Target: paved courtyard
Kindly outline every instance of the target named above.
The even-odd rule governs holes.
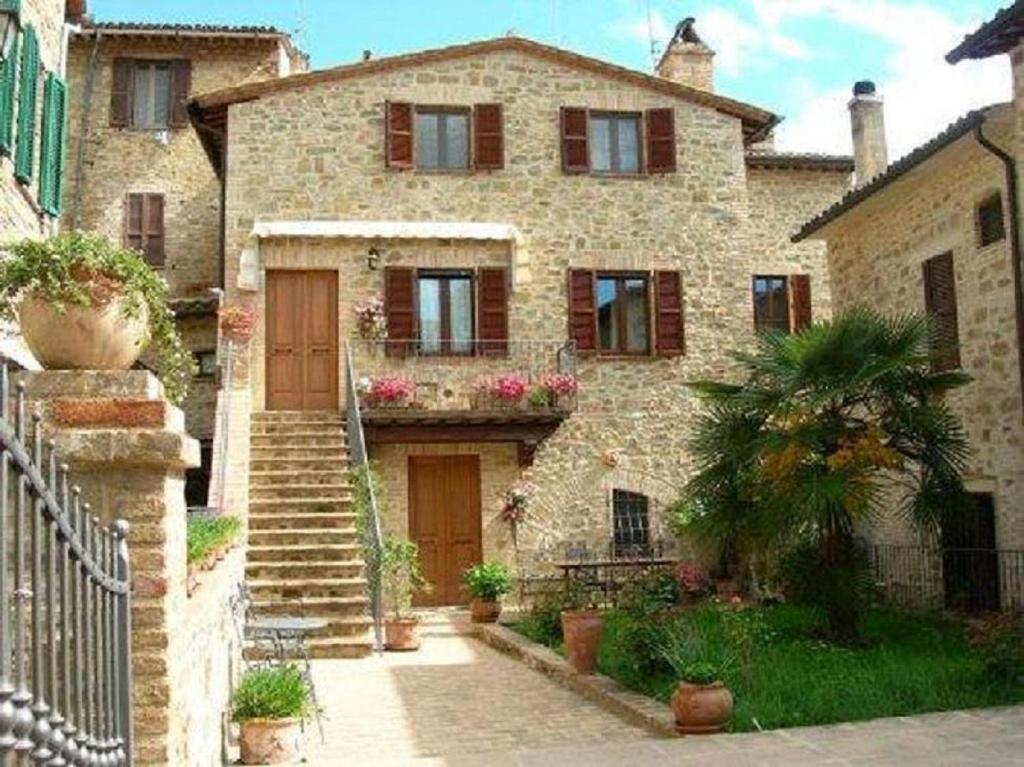
[[[714,767],[741,765],[898,765],[904,767],[955,765],[1024,765],[1024,707],[945,713],[825,727],[801,728],[765,733],[662,740],[628,724],[545,677],[464,634],[464,618],[432,613],[421,628],[423,648],[418,652],[357,660],[316,661],[313,668],[325,715],[326,742],[322,744],[313,727],[306,738],[306,763],[318,767],[408,765],[417,767],[477,765],[495,767],[588,767],[702,764]]]

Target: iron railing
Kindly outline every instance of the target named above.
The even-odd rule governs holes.
[[[351,346],[346,343],[346,374],[345,378],[346,396],[346,429],[350,458],[353,470],[360,473],[358,492],[362,497],[356,500],[360,507],[359,531],[362,541],[374,630],[375,647],[378,652],[383,652],[382,552],[383,540],[373,475],[369,462],[362,422],[355,370]]]
[[[994,611],[1024,612],[1024,550],[948,548],[906,545],[878,544],[871,547],[871,557],[877,586],[886,600],[902,607],[932,610],[951,610],[963,612]]]
[[[409,379],[416,388],[408,404],[427,410],[456,410],[497,408],[507,405],[487,395],[480,385],[499,376],[513,374],[521,377],[531,390],[547,374],[576,374],[576,350],[574,341],[556,340],[509,340],[501,342],[471,339],[440,354],[420,341],[360,340],[348,342],[351,353],[364,386],[374,377],[399,376]],[[576,408],[576,394],[566,394],[543,404],[533,402],[531,406],[570,411]],[[526,397],[517,404],[524,407],[531,407]]]
[[[71,486],[67,466],[60,463],[52,441],[44,447],[40,414],[33,414],[31,434],[26,419],[25,387],[20,383],[10,404],[7,367],[0,367],[0,591],[0,764],[6,765],[10,755],[20,764],[29,762],[47,765],[132,765],[130,580],[125,521],[119,520],[103,528],[76,487]]]

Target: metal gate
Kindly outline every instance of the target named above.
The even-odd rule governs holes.
[[[72,765],[131,765],[131,672],[129,563],[126,540],[127,524],[121,519],[106,528],[81,499],[79,488],[72,486],[66,465],[60,463],[52,442],[43,443],[40,415],[36,411],[27,424],[25,388],[19,384],[12,398],[5,365],[0,368],[0,630],[0,765],[13,755],[13,764]]]

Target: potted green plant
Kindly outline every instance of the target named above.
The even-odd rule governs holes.
[[[566,655],[573,668],[580,674],[593,674],[596,667],[597,655],[603,627],[602,620],[592,593],[578,581],[570,580],[566,586],[561,614],[561,619]]]
[[[721,669],[710,661],[694,661],[680,665],[675,664],[669,659],[681,680],[671,698],[671,705],[676,721],[676,729],[682,734],[708,734],[721,732],[728,724],[733,712],[733,697],[721,679]]]
[[[241,762],[247,765],[279,764],[293,761],[298,758],[301,720],[314,712],[309,688],[298,667],[294,663],[266,668],[251,669],[244,674],[232,696],[231,707],[232,720],[238,723],[240,728],[239,739]]]
[[[195,367],[191,354],[183,346],[168,305],[168,287],[163,278],[148,265],[137,251],[115,245],[102,237],[72,233],[45,240],[24,239],[3,247],[4,256],[0,261],[0,318],[18,322],[26,344],[43,367],[50,369],[83,369],[104,370],[129,368],[146,348],[151,349],[168,397],[176,403],[182,400]]]
[[[418,547],[416,543],[407,539],[390,536],[384,540],[381,553],[381,576],[384,601],[390,614],[385,620],[385,646],[392,651],[412,651],[419,648],[419,640],[415,632],[420,620],[409,613],[415,593],[426,591],[429,587],[422,574]]]
[[[511,575],[509,569],[503,564],[492,562],[478,564],[466,570],[464,574],[464,581],[473,598],[470,603],[472,621],[478,623],[492,623],[497,621],[501,610],[500,598],[511,589]]]

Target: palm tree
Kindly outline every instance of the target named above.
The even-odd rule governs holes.
[[[855,529],[894,508],[922,531],[937,531],[943,520],[963,507],[962,475],[969,453],[963,426],[942,395],[970,381],[962,371],[936,371],[940,340],[927,320],[917,315],[887,317],[861,307],[792,335],[774,331],[760,334],[754,352],[734,354],[746,376],[741,384],[706,381],[691,383],[707,407],[697,423],[691,446],[697,472],[688,484],[682,507],[687,510],[686,527],[721,546],[725,542],[750,552],[778,552],[810,539],[817,553],[812,580],[837,586],[822,599],[831,635],[842,640],[857,636],[861,611],[837,603],[851,600],[846,581],[857,578]]]

